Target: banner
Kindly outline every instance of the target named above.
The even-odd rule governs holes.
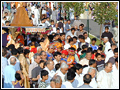
[[[45,32],[45,28],[26,28],[26,32],[30,32],[28,33],[33,32]]]

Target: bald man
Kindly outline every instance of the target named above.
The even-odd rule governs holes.
[[[96,87],[101,88],[111,88],[112,87],[112,83],[115,83],[113,82],[112,81],[112,71],[111,73],[112,69],[112,63],[111,62],[107,62],[106,64],[105,62],[105,69],[100,71],[97,76],[97,80],[98,86]]]
[[[10,61],[10,65],[6,66],[4,70],[4,88],[14,88],[15,82],[15,77],[16,69],[15,71],[16,58],[15,57],[11,57]]]

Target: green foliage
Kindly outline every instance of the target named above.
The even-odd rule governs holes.
[[[73,8],[74,10],[74,15],[78,16],[83,13],[84,13],[85,9],[84,8],[84,2],[64,2],[63,4],[65,9],[67,10],[65,11],[69,11],[69,8]]]
[[[92,6],[94,7],[94,11],[93,15],[95,16],[94,20],[95,18],[95,22],[97,22],[100,26],[100,24],[104,24],[105,22],[105,20],[111,20],[116,19],[117,20],[116,14],[117,15],[118,14],[115,8],[116,6],[117,5],[113,2],[98,2],[100,3],[96,2],[98,3],[93,3],[93,5]]]

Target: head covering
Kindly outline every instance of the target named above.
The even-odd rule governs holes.
[[[63,47],[62,46],[62,44],[58,42],[57,43],[56,42],[54,46],[57,48]]]
[[[68,51],[66,50],[62,50],[62,52],[60,53],[67,55],[68,55]]]

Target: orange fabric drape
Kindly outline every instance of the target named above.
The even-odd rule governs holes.
[[[13,20],[11,24],[11,26],[33,26],[33,25],[29,19],[29,17],[27,13],[27,12],[24,7],[19,7],[17,10],[17,11]]]

